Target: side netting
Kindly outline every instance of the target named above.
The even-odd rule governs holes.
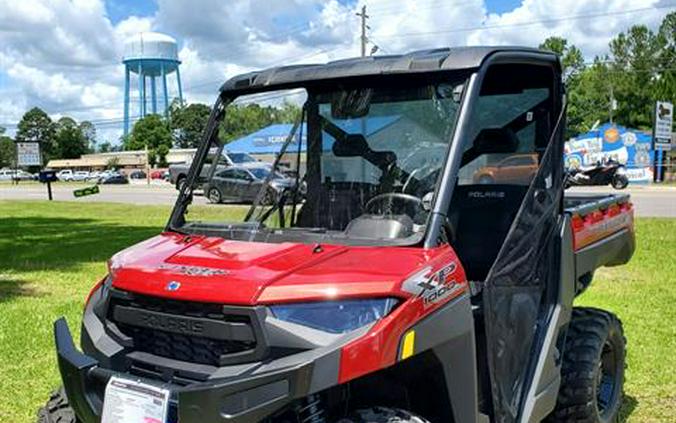
[[[520,411],[539,346],[539,334],[545,323],[551,304],[547,299],[546,286],[556,286],[559,277],[560,245],[558,237],[563,186],[562,146],[560,132],[562,128],[562,112],[550,141],[540,160],[540,167],[527,192],[497,257],[488,274],[483,291],[484,316],[486,325],[488,364],[490,370],[495,419],[499,422],[512,422],[518,420]]]

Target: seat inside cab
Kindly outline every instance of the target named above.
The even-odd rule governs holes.
[[[447,215],[448,223],[451,230],[451,243],[461,262],[470,281],[485,281],[498,255],[538,168],[539,160],[550,136],[552,102],[549,69],[534,69],[530,65],[527,72],[519,65],[494,65],[488,72],[474,111],[476,126],[473,137],[469,138],[465,146],[457,181]]]

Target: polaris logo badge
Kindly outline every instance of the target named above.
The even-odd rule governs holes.
[[[172,291],[170,292],[176,291],[180,288],[181,284],[180,282],[176,281],[171,281],[165,286],[165,290],[168,291]]]
[[[480,191],[471,191],[466,194],[470,198],[497,198],[501,199],[505,197],[505,192],[497,191],[488,191],[484,192]]]
[[[199,335],[203,333],[204,329],[204,323],[189,319],[178,317],[139,311],[138,314],[138,323],[142,326],[148,328],[168,331],[171,332],[185,334],[192,334]]]

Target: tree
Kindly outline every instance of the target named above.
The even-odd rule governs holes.
[[[139,150],[148,149],[149,159],[149,164],[153,166],[157,163],[162,163],[166,162],[166,156],[172,144],[172,139],[171,132],[167,123],[161,116],[154,114],[146,116],[135,123],[130,136],[126,139],[125,150]]]
[[[539,47],[540,49],[552,51],[560,57],[562,68],[563,77],[568,88],[569,98],[567,114],[566,137],[571,137],[585,130],[584,108],[579,104],[585,101],[579,97],[582,74],[585,69],[584,59],[581,50],[574,45],[569,45],[567,40],[561,37],[552,36],[546,39]]]
[[[98,152],[101,153],[106,153],[111,151],[111,146],[110,142],[105,141],[98,145]]]
[[[119,157],[112,157],[108,159],[106,163],[106,169],[110,170],[114,170],[118,168],[119,166],[119,161],[120,163]]]
[[[56,124],[56,152],[55,157],[66,159],[78,158],[82,155],[88,152],[88,141],[76,121],[69,117],[62,117]]]
[[[87,145],[87,149],[90,151],[96,151],[97,139],[96,127],[89,121],[82,121],[79,126],[82,133],[86,141]]]
[[[258,104],[236,105],[231,105],[226,109],[225,117],[221,123],[219,134],[222,141],[226,143],[275,123],[292,123],[300,116],[301,108],[293,103],[286,102],[279,108],[272,106],[262,106]]]
[[[567,80],[570,76],[578,73],[584,66],[584,59],[581,50],[574,45],[568,45],[568,42],[565,38],[553,36],[546,39],[539,47],[540,49],[552,51],[561,58],[562,69],[564,77]]]
[[[658,75],[659,44],[657,36],[644,25],[637,25],[632,27],[625,33],[621,33],[610,42],[611,62],[609,66],[610,74],[608,80],[608,90],[613,89],[613,96],[617,102],[616,119],[624,125],[642,129],[649,129],[652,125],[652,112],[654,103],[655,85]]]
[[[16,151],[16,146],[13,140],[9,137],[4,135],[6,130],[4,127],[0,127],[0,168],[9,167],[15,167]]]
[[[55,153],[55,143],[56,131],[54,123],[48,115],[40,108],[34,107],[24,114],[18,125],[16,136],[15,138],[16,142],[40,142],[43,161],[47,162]]]
[[[180,148],[195,148],[198,146],[208,121],[211,110],[206,104],[195,103],[185,106],[175,103],[170,110],[170,125],[174,138],[174,145]]]

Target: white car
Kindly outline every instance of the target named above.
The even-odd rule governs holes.
[[[0,181],[9,181],[14,180],[18,181],[25,180],[31,180],[35,179],[34,175],[23,170],[19,169],[18,170],[12,169],[2,169],[0,172]]]
[[[15,170],[11,169],[4,169],[0,170],[0,181],[8,181],[12,180],[15,174]]]
[[[73,174],[72,179],[74,181],[86,181],[90,179],[90,173],[87,171],[77,171]]]
[[[64,181],[72,181],[73,179],[74,172],[72,170],[68,169],[63,169],[65,170],[58,171],[56,175],[59,180]]]

